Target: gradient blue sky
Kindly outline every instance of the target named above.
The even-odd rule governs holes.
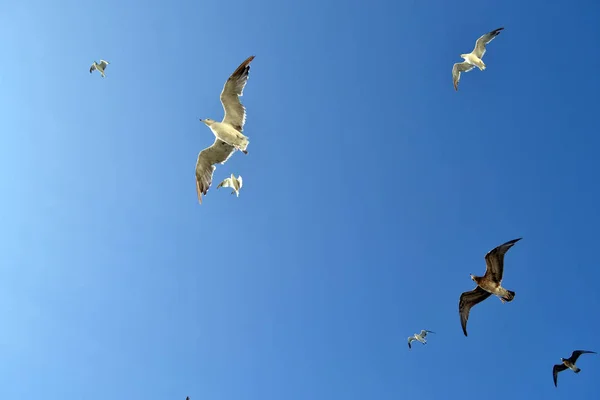
[[[115,400],[248,400],[476,399],[485,390],[487,399],[596,399],[600,386],[600,355],[583,355],[578,363],[583,373],[562,372],[558,389],[552,385],[551,366],[576,349],[600,350],[598,237],[600,193],[598,176],[600,56],[595,50],[600,33],[600,5],[596,0],[568,1],[265,1],[103,2],[22,0],[5,2],[0,9],[0,133],[0,319],[0,398]],[[198,118],[223,118],[218,95],[228,75],[249,55],[256,55],[242,102],[249,108],[245,132],[251,139],[248,155],[237,153],[214,173],[217,182],[232,173],[243,175],[245,185],[238,199],[213,185],[201,206],[197,204],[194,171],[197,153],[215,140]],[[504,305],[494,297],[472,309],[468,339],[462,335],[457,308],[460,293],[474,288],[468,273],[483,274],[485,252],[515,237],[524,237],[507,253],[504,286],[517,292],[514,302]],[[451,68],[483,33],[502,26],[506,29],[487,48],[485,73],[475,70],[463,75],[458,93],[452,87]],[[435,331],[427,345],[407,349],[406,337],[423,328]],[[102,58],[111,62],[105,79],[88,71],[91,62]]]

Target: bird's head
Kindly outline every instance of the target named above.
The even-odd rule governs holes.
[[[564,362],[565,360],[565,359],[561,357],[561,362]]]
[[[460,57],[464,59],[468,58],[467,57],[467,54],[460,54]]]
[[[211,126],[214,122],[215,124],[215,121],[209,118],[205,118],[207,119],[200,119],[200,121],[204,123],[208,126]]]
[[[474,281],[477,282],[476,279],[476,277],[472,274],[470,274],[470,278]]]

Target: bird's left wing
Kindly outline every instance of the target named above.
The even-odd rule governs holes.
[[[234,147],[217,138],[211,146],[206,148],[199,153],[196,166],[196,186],[199,203],[202,204],[202,195],[206,195],[207,192],[212,182],[213,172],[217,168],[213,165],[219,163],[224,164],[235,151]]]
[[[459,313],[461,321],[461,325],[465,336],[468,336],[466,327],[469,316],[470,310],[473,306],[481,302],[489,297],[492,293],[487,292],[478,286],[474,290],[462,293],[459,300]]]
[[[460,63],[455,63],[453,66],[452,72],[453,84],[456,91],[458,90],[458,86],[460,79],[460,77],[462,72],[468,72],[472,70],[475,66],[465,61]]]
[[[563,364],[558,364],[553,366],[553,379],[555,387],[557,387],[557,377],[558,373],[567,369],[567,367]]]
[[[576,363],[576,362],[580,355],[585,354],[595,354],[597,353],[593,351],[579,350],[575,350],[569,359],[572,363]]]

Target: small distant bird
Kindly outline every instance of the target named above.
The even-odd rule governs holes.
[[[220,96],[225,115],[222,122],[217,122],[211,119],[199,119],[211,129],[216,138],[213,144],[199,153],[196,166],[196,183],[199,203],[202,204],[202,196],[206,194],[212,182],[213,171],[217,168],[213,165],[219,163],[224,164],[237,149],[247,154],[248,138],[242,133],[246,118],[245,108],[238,98],[243,95],[243,91],[248,79],[250,64],[255,56],[251,56],[240,65],[227,80]]]
[[[567,369],[571,369],[574,373],[578,373],[582,370],[575,365],[575,364],[580,355],[588,353],[593,354],[598,354],[594,351],[576,350],[572,352],[571,357],[567,359],[561,358],[562,364],[554,365],[553,370],[553,378],[555,387],[557,387],[557,377],[558,373]]]
[[[501,27],[483,35],[477,40],[474,50],[470,53],[460,55],[465,61],[453,64],[452,74],[454,87],[457,92],[458,88],[458,84],[460,80],[460,76],[462,72],[470,72],[474,67],[478,67],[482,71],[486,69],[486,66],[482,59],[486,51],[486,45],[494,39],[504,28]]]
[[[243,180],[240,174],[237,179],[232,173],[231,177],[224,179],[217,187],[217,189],[221,187],[230,187],[234,190],[230,193],[232,194],[236,193],[236,197],[239,197],[239,191],[241,188],[243,184]]]
[[[503,276],[504,264],[504,257],[507,251],[517,242],[523,238],[519,238],[507,242],[495,248],[487,253],[485,257],[486,263],[486,274],[482,277],[477,277],[470,273],[471,279],[478,285],[475,289],[461,294],[459,302],[459,313],[461,320],[461,325],[465,336],[468,336],[466,328],[470,310],[473,306],[483,301],[493,294],[499,297],[503,303],[512,301],[515,296],[515,292],[506,289],[501,286]]]
[[[186,400],[190,400],[189,395],[188,397],[187,395]]]
[[[94,70],[98,70],[101,74],[102,77],[106,77],[105,76],[104,72],[108,64],[110,64],[110,63],[104,60],[100,60],[100,63],[96,63],[94,60],[94,62],[91,66],[89,71],[90,71],[91,74]]]
[[[412,348],[411,343],[411,342],[416,340],[420,342],[425,345],[428,342],[424,339],[427,335],[427,333],[435,333],[435,332],[427,330],[420,330],[422,331],[418,334],[415,333],[413,336],[408,337],[408,346],[410,350]]]

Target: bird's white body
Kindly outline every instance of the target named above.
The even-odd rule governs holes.
[[[230,124],[226,123],[213,121],[209,120],[203,120],[209,127],[215,136],[221,140],[233,146],[237,149],[246,152],[247,147],[249,143],[249,138],[241,133]]]
[[[460,56],[468,63],[477,67],[482,71],[486,69],[486,66],[482,59],[478,57],[472,51],[471,53],[465,54],[461,54]]]
[[[241,175],[236,178],[233,173],[229,178],[224,179],[217,187],[217,189],[221,187],[230,187],[234,190],[230,193],[232,194],[236,193],[236,197],[239,197],[239,192],[241,188],[243,185],[243,180],[241,176]]]

